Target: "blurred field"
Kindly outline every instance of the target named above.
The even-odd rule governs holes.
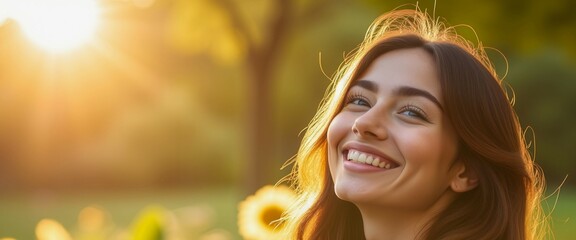
[[[71,233],[76,228],[78,213],[85,207],[96,204],[107,210],[116,228],[129,228],[141,210],[151,205],[160,205],[169,210],[173,210],[185,207],[209,206],[214,210],[215,214],[204,229],[196,229],[200,231],[209,231],[215,229],[223,229],[231,233],[234,239],[240,239],[237,232],[236,219],[238,202],[242,200],[239,191],[230,187],[199,189],[184,189],[165,191],[148,192],[102,193],[72,194],[58,194],[46,192],[20,196],[5,196],[0,199],[0,237],[13,237],[24,240],[29,239],[35,239],[34,232],[35,225],[43,218],[50,218],[60,221]],[[551,217],[551,223],[555,239],[562,240],[569,240],[576,236],[576,189],[563,189],[558,200],[554,211]],[[550,207],[554,205],[555,195],[546,200]]]
[[[217,229],[223,229],[230,233],[234,239],[240,239],[237,233],[236,219],[237,211],[237,205],[240,200],[238,191],[231,187],[198,189],[185,189],[149,192],[143,191],[129,192],[70,194],[59,194],[48,192],[41,192],[19,196],[1,196],[0,201],[0,237],[11,237],[21,240],[28,240],[35,239],[34,230],[37,223],[44,218],[50,218],[58,221],[63,224],[66,229],[73,234],[77,226],[78,215],[84,207],[95,205],[99,206],[106,210],[116,230],[129,230],[134,220],[142,210],[149,206],[159,205],[169,210],[175,210],[189,207],[204,208],[209,207],[214,212],[213,216],[208,216],[209,219],[194,219],[196,221],[207,220],[200,224],[202,229],[187,229],[191,231],[201,231],[206,232]]]

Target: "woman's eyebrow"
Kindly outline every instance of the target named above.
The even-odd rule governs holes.
[[[378,90],[378,86],[374,82],[367,80],[358,80],[353,83],[351,87],[358,86],[370,91],[375,92],[379,91]]]
[[[436,105],[443,111],[443,108],[441,104],[437,98],[433,96],[430,92],[420,89],[412,87],[406,86],[402,86],[397,88],[393,91],[395,95],[405,97],[409,97],[418,96],[426,98],[432,102]]]
[[[417,96],[426,98],[432,102],[436,105],[443,111],[443,107],[439,100],[435,97],[429,92],[425,90],[412,87],[408,86],[401,86],[393,90],[393,94],[397,96],[404,97],[412,97]],[[352,85],[352,87],[357,86],[373,92],[378,92],[378,86],[375,82],[368,80],[362,80],[355,81]]]

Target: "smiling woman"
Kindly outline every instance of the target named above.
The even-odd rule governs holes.
[[[72,49],[80,46],[88,42],[95,32],[99,21],[99,7],[94,0],[28,0],[22,1],[18,0],[11,3],[6,7],[11,8],[11,17],[19,23],[23,31],[31,41],[46,50],[52,52],[60,52]]]
[[[285,216],[285,239],[301,240],[306,239],[357,239],[380,240],[408,239],[429,240],[443,239],[530,240],[543,239],[546,222],[541,216],[540,201],[544,179],[538,167],[532,160],[523,136],[519,121],[499,77],[493,68],[480,44],[475,45],[460,37],[454,29],[418,10],[394,10],[379,17],[369,29],[365,39],[355,51],[351,53],[337,72],[322,104],[304,136],[289,179],[293,181],[298,194],[297,199]]]

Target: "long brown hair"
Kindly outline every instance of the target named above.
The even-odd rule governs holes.
[[[354,80],[367,69],[374,59],[390,51],[409,48],[423,48],[435,59],[445,105],[445,114],[452,124],[459,138],[458,161],[462,161],[468,170],[478,178],[478,188],[459,194],[450,206],[438,214],[419,234],[421,239],[505,239],[510,240],[541,239],[544,222],[541,218],[540,202],[543,186],[543,177],[531,158],[524,140],[521,127],[504,88],[480,44],[474,45],[458,36],[452,28],[446,27],[440,22],[417,10],[397,10],[380,16],[370,28],[363,43],[346,60],[338,71],[317,113],[310,124],[294,161],[293,170],[289,178],[299,193],[299,201],[286,216],[286,231],[288,239],[324,239],[328,240],[365,239],[361,216],[354,204],[339,199],[334,193],[333,182],[328,169],[326,132],[331,121],[342,107],[343,97]]]

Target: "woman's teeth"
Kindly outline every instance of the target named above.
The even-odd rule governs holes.
[[[370,165],[381,168],[388,169],[392,168],[392,164],[384,160],[377,156],[355,150],[349,150],[347,156],[347,160],[358,163],[363,163],[369,165]]]

